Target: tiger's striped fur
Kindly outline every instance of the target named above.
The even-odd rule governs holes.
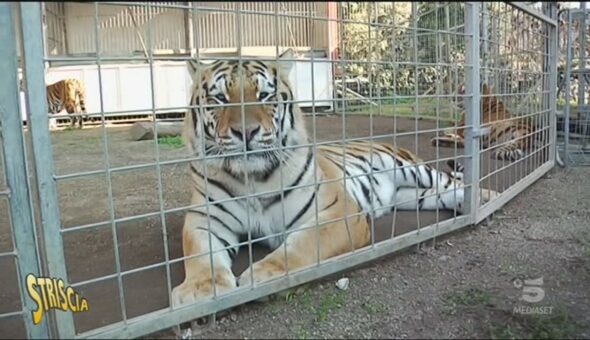
[[[500,160],[507,160],[512,161],[520,159],[525,156],[526,151],[530,150],[534,146],[540,144],[540,141],[536,140],[535,128],[531,123],[524,119],[520,118],[515,118],[505,107],[504,103],[497,97],[492,95],[488,86],[484,84],[481,99],[482,112],[481,119],[481,127],[490,129],[489,133],[481,137],[483,148],[494,148],[493,156]],[[433,137],[431,140],[432,144],[447,147],[455,147],[464,148],[465,128],[466,123],[465,111],[462,111],[461,120],[457,123],[456,134],[447,132],[442,136]]]
[[[282,274],[314,264],[318,261],[366,246],[371,238],[368,217],[372,215],[377,218],[395,209],[462,209],[464,186],[461,181],[424,163],[408,150],[385,143],[360,141],[317,146],[316,150],[310,145],[303,117],[297,105],[289,101],[295,100],[286,76],[293,62],[267,62],[249,59],[240,67],[237,61],[218,61],[204,66],[189,60],[188,67],[193,79],[190,111],[185,117],[184,136],[192,156],[223,156],[209,161],[192,161],[190,165],[193,183],[192,208],[187,211],[183,228],[183,250],[185,258],[185,281],[173,290],[173,305],[185,304],[213,294],[211,263],[213,264],[216,294],[250,283],[251,274],[256,283]],[[252,239],[267,237],[264,241],[273,251],[246,270],[236,279],[231,269],[233,257],[238,253],[238,242],[246,240],[249,231]],[[484,202],[495,193],[484,189]],[[285,53],[280,59],[293,59],[292,53]],[[240,105],[243,94],[244,106],[243,119]],[[243,86],[240,86],[240,73],[243,73]],[[245,148],[249,152],[246,157],[242,153]],[[209,249],[215,251],[210,260]]]
[[[85,100],[85,88],[83,82],[74,78],[67,78],[46,86],[46,91],[48,110],[50,114],[57,114],[65,109],[69,114],[76,113],[86,113]],[[71,127],[73,127],[78,120],[79,129],[83,127],[83,117],[81,116],[71,118]]]

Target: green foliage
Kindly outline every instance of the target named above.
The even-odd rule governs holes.
[[[416,85],[423,89],[433,88],[452,71],[450,67],[438,67],[426,65],[415,66],[406,64],[407,62],[430,63],[445,62],[451,64],[464,58],[465,41],[454,34],[435,33],[427,30],[446,30],[448,25],[454,27],[462,24],[464,16],[462,3],[451,3],[443,6],[432,3],[421,3],[414,6],[411,2],[399,3],[350,2],[342,7],[343,18],[347,20],[343,26],[343,59],[351,62],[344,65],[345,75],[367,79],[374,94],[388,95],[394,92],[401,95],[416,93]],[[450,85],[449,81],[444,85]]]
[[[183,141],[181,136],[166,136],[164,137],[159,137],[158,140],[158,144],[161,144],[169,146],[175,148],[179,148],[185,145]]]

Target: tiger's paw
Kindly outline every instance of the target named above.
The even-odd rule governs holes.
[[[260,262],[254,263],[254,264],[243,272],[238,279],[238,286],[244,286],[251,285],[253,278],[254,283],[258,283],[266,281],[273,278],[277,278],[285,275],[286,273],[283,266],[270,261]]]
[[[495,199],[496,198],[500,195],[497,191],[486,189],[481,189],[481,203],[483,204]]]
[[[449,132],[445,132],[442,136],[438,136],[434,137],[431,138],[431,143],[434,147],[439,145],[444,146],[448,146],[450,143],[461,142],[461,138],[459,135]]]
[[[172,305],[176,308],[185,305],[212,298],[214,293],[213,288],[213,283],[211,275],[207,275],[207,278],[188,278],[181,284],[175,287],[172,291]],[[230,271],[219,268],[221,269],[216,269],[215,276],[215,294],[218,296],[235,288],[236,288],[236,281],[234,276]]]

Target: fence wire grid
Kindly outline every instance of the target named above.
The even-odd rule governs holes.
[[[582,1],[580,9],[564,9],[559,11],[559,23],[561,28],[560,32],[559,45],[561,58],[559,66],[558,117],[558,142],[560,151],[564,156],[564,160],[567,165],[590,165],[590,110],[588,92],[588,86],[590,78],[589,63],[589,49],[590,44],[588,30],[590,23],[588,16],[587,4]]]
[[[0,26],[15,29],[0,32],[0,68],[7,76],[0,79],[1,174],[0,181],[0,262],[3,287],[12,287],[0,310],[2,336],[83,338],[138,337],[215,313],[430,240],[433,246],[438,236],[482,221],[553,167],[556,153],[557,11],[554,3],[470,2],[384,2],[264,3],[108,2],[52,4],[0,3]],[[28,274],[61,279],[89,302],[87,312],[48,310],[38,326],[31,321],[35,303],[26,289]],[[77,78],[84,86],[86,112],[49,112],[47,86],[65,78]],[[69,120],[80,116],[84,128],[69,127]]]

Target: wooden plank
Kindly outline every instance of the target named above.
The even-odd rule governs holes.
[[[130,130],[131,136],[133,140],[137,141],[141,140],[154,139],[154,122],[135,122]],[[171,136],[177,136],[181,135],[182,128],[183,122],[156,122],[157,126],[157,131],[158,137]]]

